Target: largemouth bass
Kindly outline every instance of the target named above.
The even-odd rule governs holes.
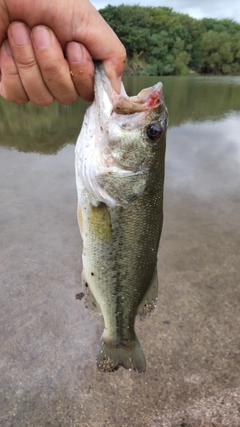
[[[85,305],[92,310],[102,312],[105,328],[98,347],[97,360],[98,369],[102,371],[116,371],[120,366],[140,372],[145,372],[147,363],[134,329],[135,318],[138,313],[143,317],[154,309],[157,296],[157,254],[162,227],[163,211],[164,164],[167,123],[167,110],[164,103],[161,83],[140,92],[137,96],[127,97],[123,85],[119,96],[112,88],[102,66],[98,63],[95,68],[95,100],[86,112],[76,147],[76,178],[78,197],[78,220],[83,241],[83,283],[85,287]]]

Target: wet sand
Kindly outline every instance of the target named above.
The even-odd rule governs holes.
[[[95,364],[95,351],[104,326],[100,316],[90,316],[83,303],[75,299],[75,294],[81,291],[81,242],[76,219],[76,195],[74,173],[74,146],[68,145],[57,156],[41,156],[37,154],[26,154],[0,148],[0,210],[1,230],[0,263],[1,296],[0,381],[1,385],[0,424],[4,427],[66,427],[130,427],[199,427],[240,427],[240,285],[240,152],[231,139],[221,143],[217,140],[207,145],[202,125],[202,139],[193,148],[192,143],[196,126],[170,129],[168,141],[164,212],[164,227],[159,254],[159,296],[156,311],[143,322],[137,321],[136,329],[147,360],[147,372],[143,375],[121,369],[111,375],[97,372]]]

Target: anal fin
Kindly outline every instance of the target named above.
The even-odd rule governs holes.
[[[140,317],[141,321],[142,320],[154,310],[156,306],[157,297],[158,295],[158,282],[157,271],[157,267],[156,265],[153,275],[148,289],[141,303],[139,304],[137,313]]]
[[[100,306],[94,296],[90,288],[89,284],[85,279],[83,274],[82,276],[82,282],[85,289],[84,296],[85,296],[84,303],[85,307],[90,310],[92,314],[102,314]]]

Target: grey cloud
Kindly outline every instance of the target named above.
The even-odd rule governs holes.
[[[210,17],[218,19],[228,18],[233,19],[240,22],[240,11],[239,0],[230,0],[227,2],[224,0],[203,0],[199,1],[187,0],[151,0],[147,3],[152,6],[166,6],[172,8],[176,11],[182,13],[186,13],[196,18],[200,19],[204,17]],[[111,4],[113,6],[117,6],[123,3],[130,5],[137,4],[142,5],[146,5],[146,0],[140,0],[136,1],[132,0],[127,0],[123,1],[119,0],[106,1],[102,0],[93,0],[92,2],[97,9],[104,8],[107,4]]]

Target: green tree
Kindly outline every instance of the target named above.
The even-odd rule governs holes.
[[[185,14],[178,13],[167,7],[142,7],[138,5],[131,6],[123,4],[117,7],[109,5],[99,11],[116,33],[126,47],[128,59],[128,71],[133,72],[162,75],[167,74],[185,74],[193,71],[199,73],[232,74],[240,74],[240,24],[228,19],[219,20],[206,18],[197,20]]]
[[[218,33],[212,30],[210,30],[203,34],[202,39],[203,52],[202,50],[203,58],[203,71],[209,73],[222,74],[220,73],[226,74],[231,71],[231,65],[234,58],[232,50],[231,36],[226,32],[222,32]]]

